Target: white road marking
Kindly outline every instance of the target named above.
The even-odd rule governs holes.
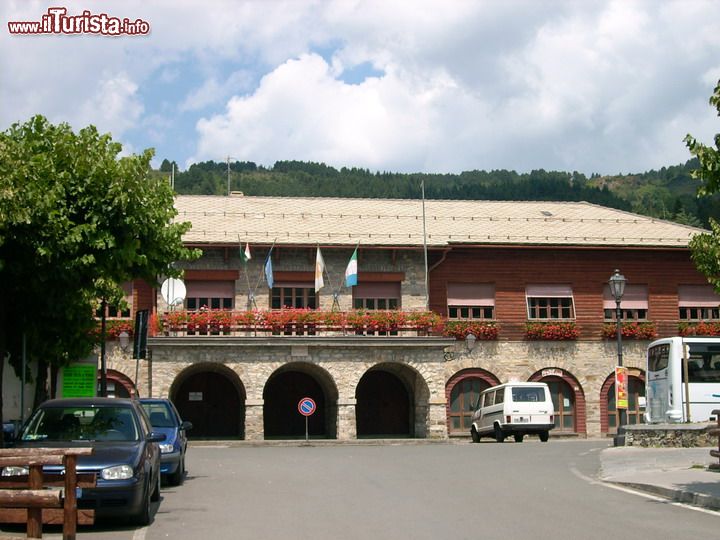
[[[720,516],[720,512],[679,502],[669,500],[669,499],[627,487],[591,478],[583,474],[574,467],[570,467],[570,471],[577,477],[593,485],[600,485],[623,492],[646,498],[652,500],[657,501],[703,513]]]

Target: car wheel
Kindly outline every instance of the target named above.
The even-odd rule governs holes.
[[[146,526],[150,524],[151,520],[151,499],[150,486],[146,485],[144,490],[142,507],[139,511],[134,517],[133,521],[138,525],[142,526]]]
[[[522,434],[515,434],[514,437],[515,442],[518,443],[522,443],[523,441],[524,435]]]
[[[182,485],[184,481],[185,471],[184,458],[182,458],[175,472],[170,475],[168,479],[170,485],[177,486]]]
[[[161,477],[161,476],[159,472],[157,474],[157,479],[155,483],[154,482],[154,487],[151,493],[150,497],[150,501],[155,502],[161,501],[160,500]]]
[[[477,443],[480,442],[480,436],[479,434],[474,426],[472,426],[471,431],[471,435],[472,441],[473,443]]]
[[[497,442],[500,443],[504,442],[505,436],[501,429],[499,425],[496,424],[494,427],[494,435]]]
[[[539,434],[539,438],[541,442],[547,442],[549,438],[549,433],[548,431],[544,431]]]

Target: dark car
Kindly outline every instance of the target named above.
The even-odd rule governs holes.
[[[79,398],[75,399],[57,399],[44,402],[31,416],[14,442],[14,447],[93,447],[93,455],[78,457],[77,472],[96,473],[96,487],[82,489],[78,498],[78,508],[95,510],[96,518],[113,517],[129,517],[138,524],[147,525],[151,522],[150,503],[160,499],[160,451],[157,443],[166,440],[164,435],[153,432],[148,419],[139,403],[134,400],[110,398]],[[5,467],[1,474],[5,476],[27,474],[27,470],[20,467]],[[45,470],[52,471],[62,467],[49,467]]]
[[[164,442],[160,444],[161,456],[161,471],[170,485],[181,485],[184,480],[186,470],[185,465],[185,459],[187,448],[187,437],[186,432],[192,428],[192,423],[188,421],[183,421],[174,405],[169,399],[153,398],[142,398],[140,401],[149,418],[154,432],[165,434],[166,438]]]

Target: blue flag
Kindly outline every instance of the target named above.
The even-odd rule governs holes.
[[[272,250],[272,246],[266,258],[265,267],[265,276],[268,286],[272,290],[274,281],[273,278],[272,260],[271,258]]]

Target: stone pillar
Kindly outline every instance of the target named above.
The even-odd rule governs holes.
[[[253,400],[248,398],[245,403],[245,411],[246,415],[245,422],[245,440],[264,440],[264,421],[263,412],[264,400],[260,399]]]
[[[446,404],[444,400],[440,401],[430,402],[428,406],[428,425],[427,438],[434,439],[447,439],[448,435],[446,411]]]
[[[338,440],[353,440],[357,439],[356,412],[356,398],[348,398],[342,401],[338,400],[338,423],[337,436]]]

